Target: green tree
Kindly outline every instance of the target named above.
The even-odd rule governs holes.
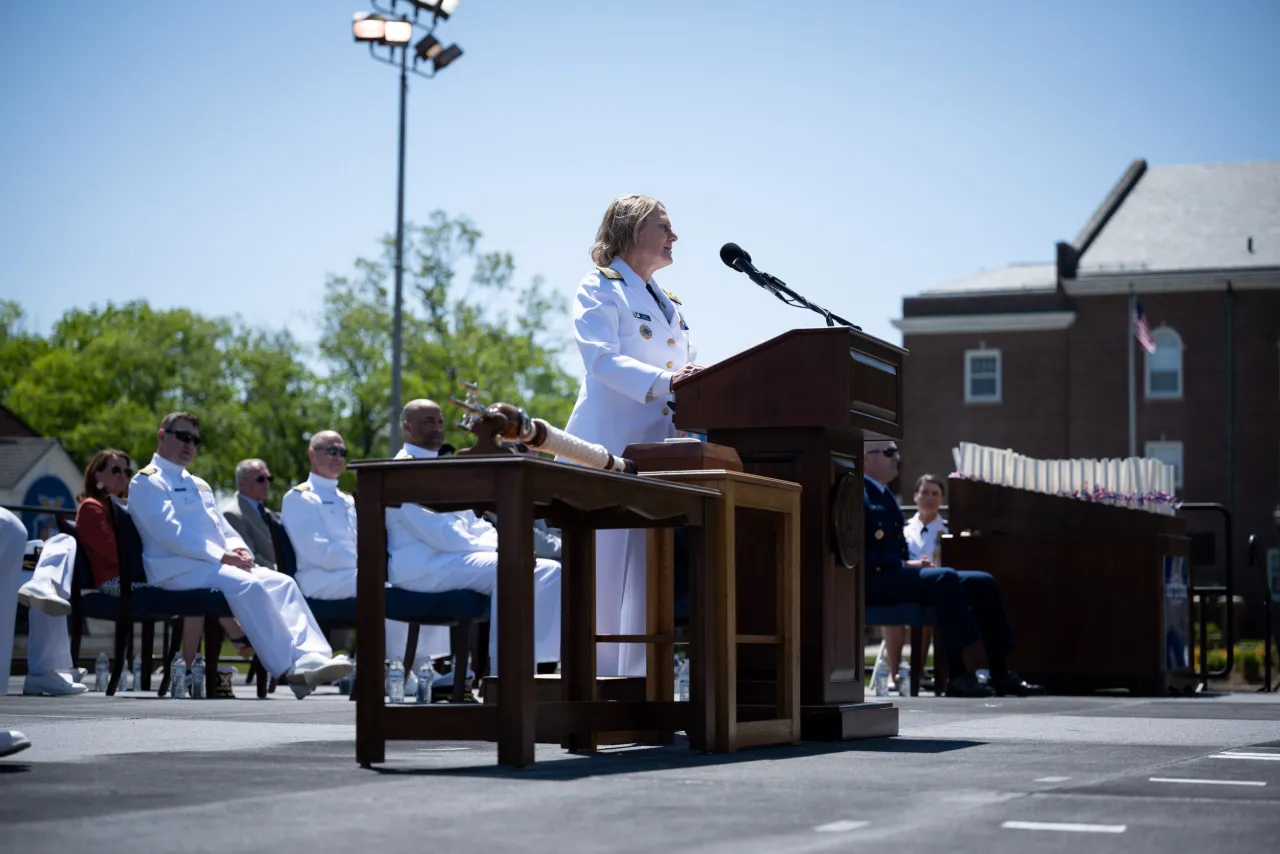
[[[437,210],[425,225],[406,227],[402,375],[404,401],[426,396],[442,404],[450,421],[463,413],[446,402],[461,391],[457,379],[478,383],[484,402],[511,402],[556,425],[564,425],[572,408],[577,382],[556,364],[565,330],[555,329],[555,318],[567,312],[567,306],[536,277],[524,288],[514,284],[514,261],[510,253],[480,250],[481,234],[466,217],[452,218]],[[340,429],[356,456],[383,456],[387,450],[392,310],[390,289],[394,273],[394,243],[386,238],[380,260],[358,259],[352,275],[331,277],[327,285],[320,352],[325,361],[331,395],[340,407]],[[464,431],[450,427],[447,440],[461,448],[473,443]]]
[[[41,337],[25,330],[25,316],[21,307],[14,302],[0,300],[0,403],[4,400],[5,390],[11,389],[30,366],[47,348],[47,342]]]
[[[44,435],[56,437],[81,465],[102,447],[119,447],[141,464],[154,453],[156,429],[164,413],[188,409],[200,417],[203,443],[192,469],[222,491],[234,490],[233,466],[243,457],[264,457],[286,480],[306,473],[305,432],[328,407],[316,377],[301,363],[299,346],[284,332],[255,332],[230,319],[207,319],[185,309],[155,310],[143,301],[67,312],[54,328],[43,349],[11,387],[4,402]]]

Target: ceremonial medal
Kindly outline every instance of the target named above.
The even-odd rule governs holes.
[[[643,339],[650,339],[652,336],[652,331],[650,327],[645,324],[641,324],[639,328],[639,333]]]

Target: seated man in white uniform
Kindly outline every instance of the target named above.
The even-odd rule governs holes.
[[[491,596],[490,650],[490,675],[498,674],[496,600],[498,541],[496,528],[470,511],[437,514],[414,503],[386,509],[389,553],[388,579],[396,587],[423,592],[438,592],[467,589]],[[535,662],[552,663],[559,660],[561,582],[560,563],[538,557],[534,565],[535,639]],[[402,413],[402,429],[406,443],[395,459],[423,459],[436,457],[444,437],[442,412],[435,402],[421,398],[408,403]]]
[[[317,432],[310,441],[308,453],[312,469],[307,480],[293,487],[283,498],[281,510],[281,521],[295,551],[297,562],[296,582],[305,596],[315,599],[348,599],[357,596],[357,519],[353,497],[338,488],[338,479],[346,468],[348,452],[343,439],[335,430]],[[408,623],[387,621],[387,654],[392,659],[403,657],[407,640]],[[420,637],[416,661],[430,657],[422,652],[426,647]],[[449,645],[446,631],[443,651],[437,654],[447,654]]]
[[[158,431],[158,449],[150,464],[137,472],[130,485],[128,510],[141,536],[146,577],[151,584],[167,590],[214,588],[222,592],[266,670],[290,686],[300,700],[318,685],[330,683],[350,673],[353,667],[344,655],[334,656],[293,578],[255,565],[247,546],[218,510],[211,487],[205,481],[186,472],[200,442],[198,418],[187,412],[175,412],[165,417]]]

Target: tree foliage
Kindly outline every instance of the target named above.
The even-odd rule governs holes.
[[[191,468],[223,492],[234,490],[233,468],[241,458],[262,457],[271,466],[277,494],[307,476],[306,446],[312,433],[333,427],[343,433],[354,458],[387,455],[391,364],[393,243],[386,239],[379,259],[357,259],[351,273],[327,281],[318,345],[306,349],[285,330],[250,327],[237,317],[209,318],[185,309],[159,310],[142,301],[67,311],[47,337],[25,331],[20,307],[0,301],[0,401],[46,436],[57,437],[81,465],[102,447],[119,447],[140,462],[152,456],[159,419],[167,412],[185,408],[199,415],[204,442]],[[481,234],[470,221],[435,212],[425,226],[407,228],[403,323],[403,401],[430,396],[443,406],[448,418],[462,415],[446,401],[458,391],[457,378],[479,383],[484,401],[513,401],[553,423],[564,424],[572,406],[577,383],[557,365],[559,349],[550,342],[567,338],[567,330],[551,328],[566,307],[537,278],[517,288],[511,254],[480,250]],[[454,427],[447,440],[464,448],[472,441]]]

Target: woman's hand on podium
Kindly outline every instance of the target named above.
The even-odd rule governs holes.
[[[702,366],[690,363],[682,367],[672,376],[671,383],[672,388],[681,381],[690,377],[703,370]]]

